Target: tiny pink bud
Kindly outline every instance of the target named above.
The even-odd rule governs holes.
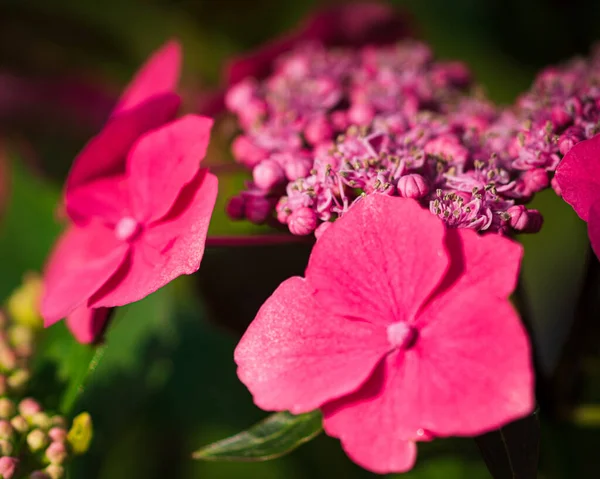
[[[314,145],[318,144],[322,142],[331,138],[334,134],[334,130],[325,116],[319,116],[308,122],[304,131],[304,134],[308,142]]]
[[[37,401],[32,398],[25,398],[18,404],[19,413],[26,418],[30,418],[35,414],[42,411],[42,409],[40,405]]]
[[[237,160],[248,167],[252,168],[268,156],[267,151],[257,146],[251,142],[249,138],[243,135],[239,135],[232,143],[232,151]]]
[[[429,186],[425,178],[418,174],[409,174],[401,177],[398,181],[397,188],[398,192],[401,197],[416,199],[424,197],[429,191]]]
[[[48,433],[48,434],[51,440],[55,442],[63,442],[66,440],[67,436],[67,432],[64,428],[58,427],[52,427]]]
[[[287,202],[288,198],[284,196],[278,202],[276,206],[276,210],[277,216],[278,221],[283,224],[287,224],[289,216],[290,216],[291,212],[288,206]]]
[[[312,163],[308,158],[298,157],[291,157],[285,162],[284,166],[285,174],[286,178],[290,181],[294,181],[300,178],[304,178],[308,176],[312,167]]]
[[[259,188],[268,191],[280,183],[284,181],[285,177],[282,167],[275,161],[270,159],[267,159],[262,161],[253,168],[253,177],[255,185]]]
[[[566,155],[571,148],[576,144],[584,140],[585,138],[585,132],[581,127],[573,126],[564,131],[564,133],[558,138],[558,144],[559,150],[562,155]]]
[[[333,224],[330,222],[325,222],[321,224],[316,228],[314,233],[317,240],[323,235],[323,233]]]
[[[17,458],[5,456],[0,458],[0,476],[4,479],[12,479],[16,471],[19,461]]]
[[[47,448],[45,453],[47,458],[50,463],[55,464],[61,464],[67,457],[68,453],[65,445],[61,442],[52,442]]]
[[[517,231],[525,233],[534,233],[540,230],[543,222],[543,218],[538,210],[528,209],[522,205],[516,205],[509,208],[507,212],[510,217],[509,224],[510,222],[511,227]]]
[[[255,82],[251,80],[247,80],[238,83],[228,90],[225,96],[225,104],[228,109],[234,112],[237,112],[245,108],[247,104],[253,97],[256,90],[256,86]]]
[[[370,105],[366,104],[354,104],[348,111],[348,118],[351,123],[359,125],[366,125],[370,123],[373,119],[375,115],[375,111]]]
[[[235,196],[230,198],[226,206],[226,213],[231,219],[238,220],[244,219],[244,215],[245,201],[243,197],[239,196]]]
[[[307,207],[302,207],[292,212],[292,213],[288,219],[288,225],[289,229],[292,234],[301,236],[310,234],[311,232],[315,230],[317,220],[315,212],[311,209]]]
[[[271,203],[267,198],[256,196],[250,196],[245,199],[245,203],[244,216],[250,221],[255,224],[262,224],[270,217],[272,207]]]
[[[545,169],[541,168],[535,168],[525,172],[522,178],[526,186],[528,194],[532,194],[540,191],[548,187],[549,181],[548,174]]]

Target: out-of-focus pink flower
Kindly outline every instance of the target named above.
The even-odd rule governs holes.
[[[416,455],[416,442],[453,435],[468,436],[484,433],[531,412],[534,406],[532,365],[527,335],[508,299],[516,284],[523,249],[518,244],[498,235],[479,236],[472,230],[446,228],[443,222],[420,207],[415,200],[373,194],[355,203],[343,217],[328,226],[315,243],[304,278],[294,277],[282,283],[261,309],[234,352],[240,379],[250,390],[259,408],[303,413],[319,407],[323,412],[325,432],[340,439],[348,455],[360,465],[377,473],[401,472],[412,468]]]
[[[575,211],[582,219],[588,223],[588,233],[592,247],[597,256],[600,257],[600,134],[581,142],[572,147],[558,166],[555,177],[555,181],[563,199],[572,206]]]
[[[303,21],[296,30],[280,38],[247,55],[232,60],[227,68],[226,79],[229,86],[249,77],[262,78],[271,72],[274,60],[282,54],[303,43],[310,42],[317,42],[325,46],[361,46],[369,44],[387,44],[410,35],[409,23],[406,17],[388,5],[377,3],[356,3],[344,5],[334,6],[322,9]]]
[[[67,325],[80,342],[93,342],[102,330],[110,308],[136,301],[155,291],[178,276],[196,272],[202,259],[208,225],[217,194],[217,179],[198,165],[205,155],[213,120],[192,114],[173,121],[180,99],[173,91],[179,74],[180,50],[178,43],[170,42],[155,54],[137,75],[120,100],[105,128],[92,139],[76,159],[67,181],[65,196],[67,211],[72,223],[57,243],[46,267],[42,314],[47,326],[67,316]]]

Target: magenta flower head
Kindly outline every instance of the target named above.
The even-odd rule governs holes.
[[[600,257],[600,134],[581,142],[576,145],[567,153],[557,169],[555,179],[562,197],[588,225],[588,233],[592,247],[597,256]]]
[[[65,197],[66,209],[72,223],[57,243],[46,267],[42,313],[47,327],[66,316],[68,326],[80,342],[93,342],[102,330],[110,308],[134,302],[157,290],[178,276],[195,272],[198,268],[203,254],[206,235],[217,192],[217,178],[198,166],[206,153],[212,122],[209,118],[191,115],[172,121],[180,98],[171,91],[178,77],[180,53],[178,45],[171,42],[154,55],[129,86],[103,130],[92,139],[76,159],[67,181]]]
[[[498,235],[480,236],[470,229],[449,229],[414,200],[375,194],[362,199],[321,234],[312,252],[304,279],[296,276],[283,282],[262,307],[235,350],[239,378],[249,388],[257,405],[263,409],[304,413],[319,407],[323,412],[325,432],[340,439],[347,454],[361,466],[378,473],[402,472],[412,468],[416,457],[416,443],[437,437],[478,435],[527,414],[534,408],[532,363],[527,335],[508,299],[516,284],[523,250],[517,243]]]
[[[327,47],[338,46],[359,46],[369,44],[388,44],[410,35],[409,23],[404,15],[400,15],[396,10],[382,3],[372,2],[370,3],[354,3],[323,8],[304,20],[295,31],[268,44],[256,51],[244,56],[233,60],[228,66],[226,74],[227,85],[232,85],[248,77],[262,78],[271,73],[277,58],[281,55],[304,43],[315,42]]]

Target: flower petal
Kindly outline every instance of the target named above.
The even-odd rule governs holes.
[[[593,250],[598,258],[600,258],[600,202],[596,202],[592,207],[589,214],[588,229],[588,234]]]
[[[78,188],[74,188],[69,195],[69,199],[70,211],[75,222],[79,225],[83,226],[92,218],[99,218],[103,220],[108,224],[113,225],[117,224],[120,219],[126,216],[131,216],[131,210],[129,206],[129,199],[128,184],[124,175],[100,178]]]
[[[180,275],[193,273],[198,270],[203,255],[208,228],[217,193],[217,178],[203,169],[182,191],[170,212],[158,222],[150,225],[137,241],[133,243],[129,257],[120,269],[90,301],[90,306],[99,307],[108,307],[124,305],[141,299],[162,287]]]
[[[89,344],[95,342],[103,331],[110,312],[110,308],[89,308],[85,306],[80,306],[67,316],[66,322],[69,329],[78,342],[85,344]]]
[[[563,199],[574,208],[577,213],[584,221],[588,221],[589,211],[593,204],[600,200],[600,134],[590,139],[580,142],[569,150],[557,168],[555,178],[560,188]]]
[[[144,133],[163,124],[174,117],[180,102],[179,97],[173,94],[166,94],[152,99],[110,120],[99,134],[90,140],[75,160],[67,179],[66,194],[66,204],[69,215],[75,220],[77,216],[73,211],[70,195],[74,189],[101,177],[121,174],[125,172],[125,158],[133,143]]]
[[[392,383],[388,369],[389,364],[392,360],[389,355],[377,368],[369,380],[358,390],[350,395],[324,405],[322,409],[324,417],[324,428],[327,434],[339,438],[345,451],[352,460],[361,466],[374,472],[381,474],[407,471],[413,467],[417,452],[414,440],[408,440],[399,433],[397,429],[402,427],[403,410],[397,411],[396,406],[402,407],[401,399],[395,397],[402,394],[403,390],[387,389],[398,385]],[[413,435],[417,439],[417,431]]]
[[[204,158],[209,141],[213,120],[196,115],[187,115],[145,135],[134,145],[127,159],[127,170],[131,194],[132,205],[139,221],[145,222],[162,218],[170,210],[183,187],[192,180],[198,172],[200,161]]]
[[[315,244],[306,273],[307,280],[314,289],[316,300],[333,313],[343,316],[355,317],[383,324],[400,321],[410,321],[420,306],[440,282],[448,266],[448,259],[444,244],[445,229],[441,221],[422,208],[413,200],[382,195],[371,195],[352,206],[348,212],[330,226]]]
[[[117,240],[112,230],[108,228],[97,220],[84,227],[72,226],[59,240],[51,256],[46,269],[44,284],[45,289],[42,301],[41,311],[46,327],[67,316],[87,301],[113,274],[124,260],[128,248],[127,244]]]
[[[234,358],[238,368],[238,376],[253,394],[255,403],[264,410],[289,410],[293,413],[307,412],[319,407],[325,402],[351,392],[367,379],[373,369],[389,349],[385,330],[366,322],[350,320],[329,314],[315,302],[308,286],[303,278],[294,277],[281,284],[260,310],[236,348]]]
[[[125,90],[113,112],[113,116],[120,114],[127,110],[138,106],[148,99],[154,96],[175,91],[180,76],[181,64],[181,45],[175,40],[171,40],[154,53],[138,71],[133,79]]]

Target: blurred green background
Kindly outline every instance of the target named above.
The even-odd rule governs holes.
[[[315,6],[334,2],[262,0],[0,0],[0,138],[7,148],[9,199],[0,224],[0,295],[5,298],[28,270],[38,270],[61,227],[55,213],[62,182],[74,156],[100,125],[120,89],[152,50],[171,37],[178,37],[184,45],[185,71],[181,87],[189,111],[202,99],[198,92],[217,85],[226,58],[250,49],[293,26]],[[96,433],[91,450],[72,465],[70,479],[246,478],[287,479],[373,476],[347,461],[337,441],[322,436],[286,457],[268,463],[246,464],[201,463],[190,460],[192,450],[247,427],[266,415],[252,405],[251,396],[237,380],[231,354],[242,329],[253,317],[259,305],[282,279],[302,272],[309,249],[304,245],[269,248],[210,249],[196,277],[180,279],[139,303],[120,309],[108,337],[106,354],[71,413],[87,409],[94,418]],[[430,43],[439,57],[466,60],[493,100],[507,104],[528,87],[538,68],[586,51],[600,34],[600,2],[592,0],[413,0],[392,2],[410,13],[419,35]],[[587,252],[585,225],[551,192],[544,192],[534,202],[547,219],[542,233],[525,238],[524,287],[528,294],[538,360],[548,376],[553,372],[572,322]],[[595,409],[575,423],[544,420],[540,478],[598,478],[600,436]],[[48,331],[34,386],[49,399],[51,407],[60,408],[60,393],[89,361],[89,350],[74,343],[61,322]],[[418,466],[405,478],[489,478],[473,441],[452,439],[421,445]],[[579,404],[593,404],[600,400],[597,361],[598,347],[593,344],[588,352],[593,365],[575,395]],[[249,226],[229,224],[220,210],[214,220],[213,233],[243,232]],[[224,182],[220,194],[224,200],[241,183],[240,179]]]

